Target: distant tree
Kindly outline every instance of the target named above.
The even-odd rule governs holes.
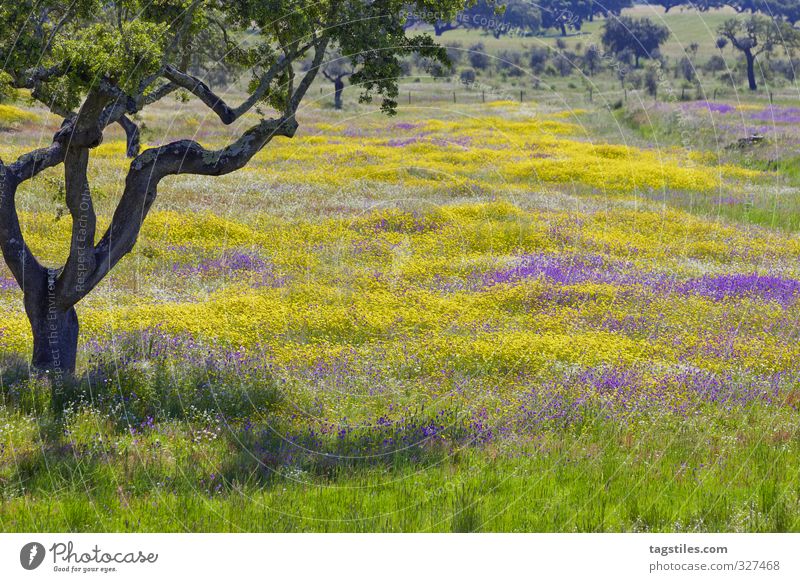
[[[464,4],[463,0],[246,0],[70,0],[4,1],[0,2],[0,62],[13,87],[28,90],[31,98],[64,120],[50,143],[7,164],[0,160],[0,251],[22,294],[33,337],[33,368],[65,376],[75,371],[79,329],[76,307],[133,248],[163,179],[178,175],[222,176],[244,168],[273,138],[293,138],[298,128],[297,112],[324,63],[329,48],[360,56],[351,80],[360,86],[363,103],[382,96],[381,110],[389,114],[396,110],[401,57],[416,52],[443,63],[447,54],[427,35],[407,35],[401,14],[410,3],[414,10],[453,16]],[[96,238],[99,226],[90,185],[90,159],[108,127],[119,123],[127,130],[129,144],[137,139],[138,129],[132,116],[179,91],[198,99],[224,124],[239,129],[238,120],[250,125],[220,149],[209,149],[188,138],[148,148],[130,162],[122,191],[104,234]],[[57,167],[63,170],[66,204],[73,220],[67,260],[59,269],[42,264],[25,241],[16,204],[18,187]],[[195,56],[203,53],[209,27],[223,26],[227,38],[247,38],[247,46],[221,52],[231,65],[251,74],[243,103],[232,107],[207,82],[189,72]],[[309,54],[312,62],[304,73],[301,68]]]
[[[597,45],[593,44],[586,48],[583,57],[584,68],[590,77],[599,72],[602,67],[602,50]]]
[[[589,20],[591,21],[595,15],[606,17],[613,15],[619,16],[624,9],[629,8],[633,5],[633,0],[588,0],[589,10]]]
[[[749,89],[755,91],[758,87],[755,74],[755,63],[760,55],[770,56],[777,47],[791,48],[800,46],[800,32],[783,20],[772,19],[757,15],[752,15],[746,19],[736,18],[729,19],[718,29],[718,33],[721,37],[726,38],[735,49],[742,53],[745,59]]]
[[[800,22],[800,1],[796,0],[764,0],[762,11],[771,16],[783,18],[788,22],[794,25]]]
[[[497,27],[495,31],[497,38],[505,32],[513,31],[515,35],[529,35],[538,33],[541,29],[542,25],[542,20],[541,11],[537,8],[535,3],[528,0],[506,0],[502,3],[505,5],[505,10],[502,16],[502,22],[504,26]]]
[[[471,29],[480,29],[497,38],[507,35],[528,36],[539,32],[542,25],[541,13],[537,3],[529,0],[478,0],[473,6],[468,8],[461,14],[457,18],[461,25]]]
[[[663,7],[666,14],[673,8],[687,4],[689,0],[649,0],[647,4]]]
[[[581,30],[583,22],[588,19],[592,12],[593,1],[589,0],[539,0],[538,7],[541,12],[542,22],[542,27],[546,29],[555,29],[560,30],[562,36],[567,36],[568,30],[572,30],[577,31]]]
[[[325,66],[321,69],[324,77],[329,81],[334,84],[334,106],[336,110],[343,110],[343,92],[345,88],[345,80],[354,74],[355,68],[350,58],[341,55],[340,51],[334,51],[328,56]]]
[[[646,18],[636,19],[626,16],[609,19],[605,23],[601,39],[605,47],[611,52],[618,55],[628,50],[634,55],[635,67],[639,67],[641,57],[650,58],[656,56],[658,50],[670,35],[668,27],[657,24]]]
[[[792,24],[794,24],[800,21],[800,2],[797,0],[720,0],[720,3],[734,8],[737,12],[744,13],[748,12],[752,14],[761,13],[772,18],[781,18]]]

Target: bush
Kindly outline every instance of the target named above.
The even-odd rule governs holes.
[[[463,45],[459,42],[445,44],[445,48],[449,59],[454,66],[459,64],[462,60],[464,53],[462,49]]]
[[[468,85],[473,84],[476,80],[476,74],[475,70],[471,68],[467,68],[462,71],[460,75],[460,79],[463,84]]]
[[[679,62],[677,66],[679,74],[685,81],[690,82],[695,81],[696,77],[696,72],[693,64],[691,60],[687,57],[683,57]]]
[[[708,73],[715,73],[726,70],[726,63],[723,57],[719,55],[713,55],[705,64],[703,67],[703,70]]]
[[[586,48],[586,50],[583,56],[583,63],[586,72],[591,76],[600,71],[602,67],[602,52],[598,46],[593,44]]]
[[[638,90],[642,88],[644,83],[644,78],[642,74],[637,71],[632,71],[627,77],[628,82],[632,88]]]
[[[549,49],[545,47],[535,47],[531,50],[530,59],[530,67],[533,73],[537,75],[542,74],[545,70],[549,56]]]
[[[498,53],[498,69],[510,76],[521,76],[523,73],[522,62],[523,64],[523,57],[521,53],[517,51],[503,50]]]
[[[789,81],[794,82],[797,77],[798,67],[800,67],[800,60],[788,60],[778,59],[770,61],[770,69],[773,73],[784,76]]]
[[[484,43],[476,43],[469,47],[469,61],[472,68],[479,70],[483,70],[487,69],[490,63],[489,57],[486,53]]]
[[[650,96],[657,97],[658,92],[659,80],[658,72],[656,68],[651,67],[646,70],[644,81],[644,85],[645,89]]]
[[[574,63],[577,56],[572,53],[558,53],[553,59],[553,66],[558,72],[560,76],[565,77],[570,75],[575,67]]]

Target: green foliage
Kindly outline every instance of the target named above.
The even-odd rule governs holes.
[[[462,0],[420,0],[410,3],[399,0],[354,1],[328,0],[310,3],[303,0],[174,0],[101,2],[97,0],[53,0],[42,2],[4,3],[0,10],[0,58],[11,81],[7,85],[32,88],[34,98],[59,111],[76,109],[89,90],[102,81],[130,96],[150,94],[165,64],[186,71],[205,72],[215,67],[231,71],[251,70],[254,91],[265,70],[278,64],[281,69],[258,99],[278,109],[286,109],[289,94],[299,81],[296,69],[319,40],[350,58],[355,68],[353,82],[362,86],[361,101],[368,102],[376,95],[383,98],[382,109],[391,114],[396,107],[397,77],[402,75],[401,59],[415,52],[446,65],[446,53],[427,35],[407,36],[402,12],[407,9],[423,15],[422,19],[451,18],[465,5]],[[246,33],[248,40],[246,47],[236,44]]]
[[[134,20],[124,23],[118,28],[102,23],[98,23],[78,31],[70,38],[59,40],[53,49],[53,58],[56,62],[67,63],[68,71],[65,77],[73,90],[73,95],[92,86],[99,79],[107,79],[126,92],[134,93],[142,79],[156,72],[160,66],[163,54],[165,34],[167,30],[167,24]]]
[[[0,71],[0,103],[11,100],[15,95],[15,91],[13,87],[13,80],[11,76],[7,73],[3,71]]]
[[[629,17],[607,19],[603,30],[602,37],[603,45],[611,52],[618,55],[628,52],[634,55],[638,67],[640,57],[651,58],[655,56],[659,48],[670,37],[669,29],[665,26],[657,24],[646,18],[636,19]]]

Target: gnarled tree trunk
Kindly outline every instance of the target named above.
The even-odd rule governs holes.
[[[78,319],[74,306],[65,310],[57,306],[55,291],[55,271],[50,271],[44,285],[25,286],[24,295],[25,310],[31,325],[33,340],[32,366],[37,370],[52,373],[58,376],[74,374],[76,364],[79,329]]]

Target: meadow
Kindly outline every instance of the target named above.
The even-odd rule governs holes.
[[[62,383],[29,374],[30,334],[19,291],[4,266],[0,272],[0,527],[1,531],[789,531],[800,530],[800,333],[800,256],[797,154],[800,121],[789,86],[772,105],[763,93],[711,100],[649,100],[634,92],[619,108],[561,86],[530,91],[529,99],[463,103],[433,100],[406,105],[390,120],[350,97],[344,112],[331,109],[329,86],[303,112],[297,137],[271,143],[248,168],[222,179],[175,178],[163,189],[135,250],[79,308],[82,336],[78,378]],[[48,171],[19,194],[23,228],[33,251],[54,265],[66,257],[71,225],[58,172]],[[209,145],[225,143],[238,129],[221,127],[193,102],[177,102],[143,118],[148,145],[189,134]],[[128,166],[122,132],[112,128],[91,159],[91,176],[100,223],[107,224]],[[0,157],[9,161],[52,135],[53,118],[21,101],[0,106]],[[767,139],[749,149],[735,147],[738,139],[757,132]],[[448,81],[424,80],[447,95]],[[520,87],[496,78],[508,94]],[[419,90],[411,77],[404,89]]]

